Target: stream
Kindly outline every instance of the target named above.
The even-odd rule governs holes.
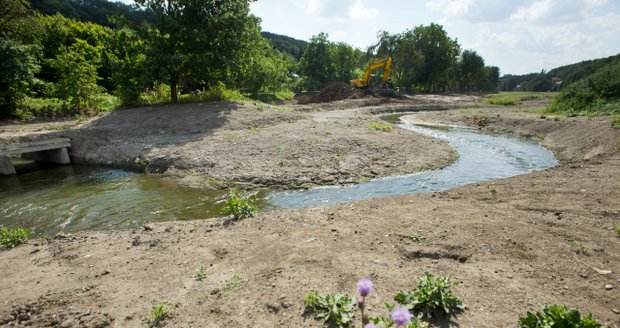
[[[87,230],[122,229],[138,227],[150,222],[203,219],[219,216],[220,203],[227,197],[226,191],[202,190],[183,187],[173,181],[153,175],[146,175],[117,169],[79,166],[61,166],[0,178],[0,225],[11,227],[25,227],[40,235]],[[455,128],[434,128],[419,126],[401,120],[399,127],[447,141],[459,154],[458,160],[442,169],[397,177],[383,178],[360,184],[332,187],[323,187],[297,191],[277,191],[259,194],[259,207],[270,210],[288,208],[298,208],[323,204],[334,204],[387,196],[440,191],[467,184],[509,177],[556,166],[558,162],[550,152],[533,141],[514,137],[483,134],[474,130]]]

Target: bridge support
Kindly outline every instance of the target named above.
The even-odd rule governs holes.
[[[14,167],[9,157],[7,156],[0,156],[0,175],[12,175],[16,174],[16,172]]]

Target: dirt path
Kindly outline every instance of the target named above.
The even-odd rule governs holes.
[[[455,124],[479,126],[489,130],[511,131],[538,136],[564,158],[562,166],[541,172],[459,188],[440,193],[385,198],[335,206],[262,213],[253,218],[228,224],[221,220],[158,224],[132,231],[84,233],[34,241],[9,251],[0,251],[0,288],[4,296],[0,304],[0,326],[25,321],[31,326],[118,327],[145,327],[144,321],[153,305],[168,302],[178,304],[172,318],[167,321],[169,327],[323,327],[322,323],[304,314],[303,297],[311,288],[326,293],[355,292],[355,282],[363,276],[373,279],[376,287],[367,302],[371,314],[384,314],[383,306],[397,291],[414,289],[416,279],[426,271],[451,277],[463,283],[454,289],[468,307],[450,322],[437,322],[436,327],[515,327],[518,317],[544,303],[557,303],[592,311],[595,317],[611,327],[620,327],[620,239],[609,227],[620,225],[620,155],[618,151],[620,132],[609,127],[610,118],[582,119],[562,118],[558,121],[520,112],[514,107],[428,113],[415,118],[429,122],[451,122]],[[306,120],[324,128],[311,136],[319,139],[327,131],[338,133],[330,121],[341,112],[298,112],[286,114]],[[247,133],[248,127],[232,118],[229,123],[237,134]],[[207,276],[202,282],[193,278],[199,265],[205,265]],[[415,234],[426,238],[415,244],[408,237]],[[306,133],[309,125],[301,125]]]

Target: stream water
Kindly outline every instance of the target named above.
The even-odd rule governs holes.
[[[137,227],[149,222],[202,219],[219,216],[220,203],[227,196],[226,192],[185,188],[172,181],[155,176],[135,173],[117,169],[75,166],[63,166],[34,171],[14,176],[0,177],[0,225],[30,228],[36,235],[51,234],[61,231],[70,232],[89,230],[118,229]],[[259,206],[266,209],[297,208],[323,204],[344,203],[364,199],[414,193],[439,191],[471,183],[513,176],[558,165],[557,161],[549,151],[539,146],[536,142],[512,137],[487,135],[464,129],[440,129],[417,126],[407,122],[399,122],[400,127],[445,140],[458,150],[459,158],[455,163],[442,169],[399,177],[379,179],[360,184],[336,187],[317,188],[299,191],[272,192],[268,194],[259,194]]]

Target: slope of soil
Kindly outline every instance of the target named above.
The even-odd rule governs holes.
[[[611,327],[620,327],[620,239],[610,227],[620,225],[620,175],[619,132],[609,127],[610,118],[566,122],[542,119],[536,116],[496,108],[479,111],[478,116],[490,120],[485,129],[519,129],[520,133],[539,136],[571,160],[557,168],[516,177],[459,188],[440,193],[383,198],[342,205],[260,213],[253,218],[235,222],[216,220],[156,224],[133,231],[95,232],[56,236],[45,240],[35,240],[11,250],[0,251],[0,289],[4,294],[0,307],[0,326],[143,327],[153,305],[166,302],[178,305],[172,317],[166,321],[168,327],[324,327],[304,310],[303,299],[310,288],[326,293],[346,292],[354,296],[356,280],[368,276],[376,283],[367,303],[371,315],[384,314],[383,303],[390,302],[397,291],[412,289],[425,271],[453,277],[463,283],[454,289],[468,307],[454,318],[433,323],[434,327],[515,327],[518,317],[544,303],[556,303],[593,311],[594,317]],[[424,113],[426,122],[448,121],[461,125],[472,125],[472,120],[459,111]],[[344,114],[336,111],[317,118],[317,126]],[[199,282],[193,277],[201,264],[206,267],[206,278]],[[426,238],[417,244],[408,238],[415,233]]]

